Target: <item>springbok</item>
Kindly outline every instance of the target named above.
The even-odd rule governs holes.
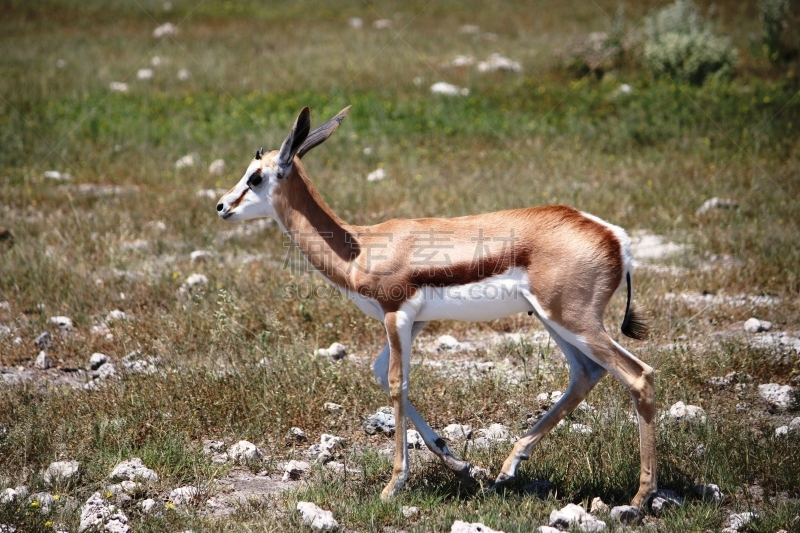
[[[239,221],[262,217],[272,217],[321,276],[353,301],[365,314],[384,323],[388,341],[372,367],[378,383],[391,397],[396,415],[395,452],[392,478],[382,492],[382,499],[392,498],[408,479],[407,417],[418,430],[428,448],[461,478],[469,478],[471,465],[455,456],[408,400],[410,357],[413,340],[430,320],[487,321],[523,312],[537,316],[565,355],[571,371],[570,386],[550,410],[514,446],[495,481],[498,485],[514,477],[521,461],[529,458],[532,448],[586,397],[600,379],[609,371],[630,391],[638,417],[640,436],[640,484],[632,504],[640,507],[656,490],[654,370],[615,342],[604,328],[603,313],[613,294],[627,286],[627,305],[621,332],[634,339],[644,338],[648,329],[631,307],[633,269],[629,238],[623,229],[565,205],[534,207],[447,219],[426,218],[393,220],[370,226],[347,225],[327,206],[308,178],[300,159],[336,131],[351,107],[311,132],[309,108],[303,109],[278,151],[258,150],[240,181],[220,199],[216,209],[222,220]]]

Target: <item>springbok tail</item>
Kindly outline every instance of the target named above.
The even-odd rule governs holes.
[[[621,326],[621,330],[624,335],[637,340],[642,340],[647,337],[649,329],[643,318],[632,305],[632,285],[630,271],[626,272],[627,292],[627,302],[625,315]]]

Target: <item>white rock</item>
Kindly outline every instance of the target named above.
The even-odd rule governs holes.
[[[127,84],[122,82],[111,82],[109,85],[109,89],[113,92],[121,92],[126,93],[129,89]]]
[[[617,91],[620,93],[625,94],[632,94],[633,90],[631,86],[628,84],[622,84],[618,87]]]
[[[696,216],[702,216],[714,210],[729,209],[733,209],[738,208],[739,204],[735,200],[718,198],[719,197],[714,197],[705,201],[695,213]]]
[[[339,450],[343,449],[345,442],[344,438],[328,434],[323,433],[320,437],[320,446],[322,450],[332,453]]]
[[[489,428],[483,428],[476,430],[476,434],[493,442],[505,442],[511,439],[511,429],[507,426],[495,423],[489,426]]]
[[[706,416],[705,412],[701,407],[692,405],[687,405],[680,401],[671,406],[669,410],[669,417],[675,421],[681,421],[705,423],[706,421]]]
[[[651,502],[651,509],[656,516],[660,516],[663,511],[669,507],[682,507],[683,503],[683,499],[680,497],[673,491],[665,489],[659,489]]]
[[[775,437],[780,437],[787,436],[789,432],[789,427],[786,425],[782,426],[780,426],[775,429]]]
[[[359,17],[351,17],[348,21],[349,26],[356,29],[359,29],[363,27],[363,20]]]
[[[175,168],[180,169],[192,167],[199,163],[199,156],[196,154],[188,154],[178,159],[175,163]]]
[[[763,321],[753,317],[744,322],[744,330],[751,333],[755,333],[764,332],[768,331],[772,329],[772,322],[768,321]]]
[[[0,495],[0,504],[4,504],[9,503],[15,501],[19,498],[19,492],[12,488],[6,488]]]
[[[149,498],[142,501],[138,504],[144,513],[148,515],[160,516],[162,514],[165,507],[163,503],[151,498]]]
[[[800,433],[800,417],[796,417],[789,423],[788,427],[788,431],[792,433],[796,432]]]
[[[763,384],[758,386],[759,395],[773,407],[782,410],[792,409],[796,403],[793,387],[786,385],[782,386],[775,383]]]
[[[456,520],[451,527],[450,533],[505,533],[502,531],[493,529],[481,523],[468,523],[460,520]]]
[[[191,502],[200,496],[201,492],[197,487],[191,486],[185,486],[174,489],[170,492],[169,501],[176,505],[184,505]]]
[[[204,454],[208,455],[212,455],[217,453],[221,453],[225,452],[225,445],[223,441],[207,439],[202,442]]]
[[[252,461],[257,461],[262,459],[263,453],[251,442],[244,440],[240,440],[239,442],[231,446],[227,452],[230,459],[236,463],[240,463]]]
[[[187,293],[198,287],[207,285],[209,281],[206,275],[195,273],[190,275],[180,287],[180,292]]]
[[[411,429],[407,430],[407,447],[410,449],[421,449],[424,445],[424,441],[421,435],[418,431]]]
[[[469,24],[465,25],[462,25],[459,30],[461,34],[476,34],[480,33],[480,28],[476,25]]]
[[[569,431],[572,433],[587,434],[591,434],[593,430],[590,426],[578,423],[574,423],[570,425]]]
[[[303,524],[311,527],[314,529],[324,531],[336,531],[339,527],[339,523],[335,520],[331,511],[324,510],[310,502],[298,502],[296,508],[300,513]]]
[[[410,518],[415,517],[420,515],[421,511],[419,507],[413,506],[402,506],[401,512],[405,518]]]
[[[717,503],[723,500],[724,497],[719,486],[715,484],[697,484],[693,486],[693,491],[695,495],[705,500]]]
[[[98,367],[98,369],[92,372],[92,377],[95,379],[107,379],[116,376],[116,366],[108,362]]]
[[[612,508],[609,514],[610,518],[617,520],[624,523],[639,523],[643,522],[644,514],[639,507],[627,505],[623,505],[621,506],[616,506]]]
[[[134,457],[120,463],[114,468],[109,477],[112,480],[122,481],[123,480],[153,482],[157,482],[159,478],[156,472],[146,467],[140,458]]]
[[[451,335],[442,335],[437,338],[435,342],[437,347],[437,350],[442,351],[455,351],[463,349],[463,344],[461,343]]]
[[[539,526],[535,531],[535,533],[561,533],[561,530],[558,529],[554,527],[543,525],[544,526]]]
[[[92,370],[97,370],[101,366],[105,364],[109,361],[109,357],[102,353],[93,353],[90,358],[89,364]]]
[[[345,346],[337,342],[333,342],[328,349],[324,348],[315,350],[314,355],[322,357],[328,357],[336,361],[343,359],[347,355],[347,351]]]
[[[387,174],[383,168],[379,168],[367,174],[367,181],[370,182],[379,181],[385,179],[387,176]]]
[[[522,70],[520,63],[516,62],[497,53],[493,53],[486,61],[480,62],[477,66],[478,71],[482,73],[499,71],[516,72],[521,72]]]
[[[43,177],[54,180],[59,181],[66,181],[71,180],[72,176],[70,174],[57,171],[53,170],[43,172]]]
[[[373,22],[373,28],[378,29],[385,29],[390,28],[393,24],[391,20],[387,19],[378,19]]]
[[[177,27],[171,23],[167,23],[163,24],[154,29],[153,34],[153,38],[160,38],[168,36],[173,36],[178,35],[179,31]]]
[[[208,170],[211,175],[216,175],[218,176],[224,174],[226,167],[226,163],[224,159],[216,159],[210,164]]]
[[[144,69],[139,69],[137,72],[137,79],[142,80],[149,80],[153,78],[153,70],[149,68],[142,68]]]
[[[82,508],[80,521],[79,532],[87,530],[94,530],[103,528],[105,523],[110,520],[111,515],[115,516],[115,522],[120,522],[121,525],[126,525],[127,519],[123,520],[115,515],[116,507],[105,500],[102,496],[100,492],[95,492],[87,501]]]
[[[284,467],[284,472],[282,480],[285,482],[291,480],[296,480],[298,479],[310,471],[310,464],[304,461],[290,460]]]
[[[587,515],[586,511],[581,506],[574,504],[568,504],[560,510],[555,510],[551,511],[549,525],[561,529],[567,529],[572,526],[580,524],[584,516]]]
[[[382,433],[388,435],[392,435],[394,434],[396,422],[394,414],[390,414],[379,411],[367,418],[362,425],[362,427],[367,434],[372,435],[378,433]]]
[[[116,309],[109,312],[106,318],[106,322],[113,322],[115,321],[120,322],[128,320],[127,314],[123,310]]]
[[[155,57],[151,58],[151,65],[154,66],[158,66],[162,64],[163,60],[158,56],[153,56]]]
[[[471,426],[459,424],[451,424],[442,429],[441,433],[444,438],[450,441],[456,441],[465,440],[471,437],[473,430]]]
[[[45,484],[49,485],[57,483],[64,483],[74,481],[80,477],[79,464],[77,461],[60,461],[56,462],[52,462],[43,473],[43,479]]]
[[[60,331],[65,331],[72,330],[74,326],[73,327],[73,322],[71,318],[64,316],[53,316],[55,317],[50,317],[49,322],[59,327]]]
[[[465,55],[458,55],[450,61],[439,65],[444,68],[458,68],[469,67],[475,64],[476,60],[473,56]]]
[[[468,88],[460,88],[452,84],[445,82],[435,82],[430,88],[431,93],[435,94],[439,94],[449,96],[466,96],[470,93]]]
[[[735,531],[738,531],[744,528],[750,522],[759,518],[759,514],[752,512],[743,512],[741,513],[733,513],[728,516],[727,522],[729,525],[728,527]]]
[[[324,410],[325,410],[329,412],[334,412],[341,411],[343,407],[342,405],[331,402],[325,402],[323,406]]]
[[[293,441],[304,442],[308,440],[308,438],[304,431],[300,428],[296,427],[291,427],[287,433],[287,440]]]
[[[189,70],[185,68],[180,68],[177,74],[177,79],[180,81],[187,81],[191,78],[191,74]]]
[[[34,363],[34,366],[39,369],[45,370],[51,368],[51,363],[49,358],[44,350],[41,350],[38,355]]]
[[[598,513],[607,513],[609,510],[609,506],[605,503],[604,503],[600,497],[596,497],[591,501],[590,512],[591,514]]]

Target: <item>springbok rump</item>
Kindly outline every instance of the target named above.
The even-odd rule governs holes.
[[[446,219],[397,219],[370,226],[348,225],[323,201],[306,174],[300,158],[335,132],[351,108],[311,132],[309,108],[303,109],[279,150],[257,152],[240,181],[218,201],[217,215],[230,222],[263,217],[273,218],[321,276],[351,299],[367,315],[384,323],[388,340],[374,364],[374,374],[381,387],[392,397],[396,417],[395,454],[392,478],[382,492],[382,499],[392,498],[408,479],[407,418],[417,428],[428,448],[460,477],[469,477],[470,464],[456,457],[408,400],[410,356],[413,340],[430,320],[488,321],[524,311],[537,316],[565,355],[572,373],[567,391],[536,425],[515,443],[495,482],[499,484],[513,478],[521,461],[529,458],[532,448],[586,397],[599,380],[609,371],[629,389],[639,419],[641,468],[639,488],[631,504],[641,506],[656,490],[654,370],[614,341],[604,328],[603,313],[613,294],[623,288],[627,289],[627,306],[621,330],[627,337],[643,339],[647,328],[631,308],[633,267],[628,236],[623,229],[567,206],[542,206]]]

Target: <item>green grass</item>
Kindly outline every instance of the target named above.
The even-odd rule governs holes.
[[[32,340],[44,330],[53,333],[52,359],[58,368],[85,367],[92,352],[105,352],[115,362],[135,349],[161,360],[161,376],[127,375],[95,391],[53,386],[44,380],[0,389],[0,489],[27,483],[32,493],[46,489],[40,474],[51,461],[68,458],[81,461],[81,482],[52,490],[61,498],[49,517],[25,505],[0,505],[0,524],[16,524],[19,531],[53,531],[47,521],[77,529],[81,505],[94,491],[106,489],[108,473],[119,460],[138,455],[162,477],[146,494],[161,499],[180,484],[212,485],[229,471],[203,456],[202,439],[251,440],[268,454],[265,470],[302,452],[283,441],[288,427],[301,426],[314,441],[324,432],[347,437],[346,462],[361,473],[346,476],[318,467],[302,487],[240,510],[230,519],[208,519],[196,508],[151,519],[132,506],[125,509],[135,531],[283,531],[301,528],[294,504],[307,499],[331,510],[348,531],[447,531],[456,518],[507,531],[533,531],[557,507],[601,496],[608,504],[628,504],[638,481],[638,437],[628,393],[608,378],[587,398],[595,412],[573,414],[569,420],[593,426],[591,436],[556,430],[539,445],[505,493],[484,495],[477,486],[463,487],[438,463],[415,459],[407,490],[388,505],[377,497],[392,471],[388,459],[375,451],[391,441],[364,435],[360,422],[388,400],[375,383],[369,363],[385,343],[385,330],[343,299],[285,298],[287,282],[310,288],[322,281],[283,267],[289,250],[275,225],[226,237],[232,227],[217,219],[213,200],[196,196],[199,189],[229,189],[240,177],[256,148],[278,148],[300,108],[309,105],[317,125],[349,104],[354,108],[338,132],[304,160],[309,175],[334,210],[350,223],[371,224],[391,218],[458,215],[532,205],[566,203],[634,231],[647,231],[688,246],[666,264],[687,269],[679,276],[643,268],[637,274],[637,301],[648,311],[653,338],[625,345],[655,368],[659,409],[680,400],[705,407],[707,425],[663,425],[657,430],[659,485],[687,495],[695,483],[718,483],[727,498],[719,505],[693,499],[640,527],[660,531],[717,531],[730,512],[754,509],[762,515],[750,531],[799,530],[800,439],[774,439],[774,429],[799,413],[768,413],[756,394],[758,382],[798,383],[800,358],[750,346],[736,333],[751,315],[773,321],[776,331],[797,332],[800,313],[800,107],[798,62],[771,63],[752,39],[761,32],[755,5],[718,1],[713,24],[739,48],[740,64],[733,77],[697,87],[651,77],[638,63],[636,39],[653,4],[626,2],[623,32],[634,43],[619,66],[603,76],[578,77],[563,67],[560,49],[593,31],[610,31],[618,3],[548,2],[543,4],[405,3],[352,4],[308,1],[268,7],[255,2],[174,2],[171,12],[160,2],[6,2],[0,11],[0,222],[14,237],[0,246],[0,322],[16,330],[0,339],[0,367],[31,366],[37,352]],[[519,386],[495,377],[458,381],[414,367],[410,398],[435,429],[456,421],[480,428],[499,421],[522,433],[540,392],[564,389],[569,379],[555,353],[524,342],[483,350],[478,357],[500,363],[507,359],[528,376]],[[687,291],[775,296],[779,306],[691,308],[664,296]],[[498,332],[541,330],[523,315],[484,324],[432,323],[423,335],[478,336]],[[484,59],[496,51],[523,63],[523,74],[478,74],[475,69],[441,69],[439,65],[462,53]],[[711,388],[706,380],[732,371],[748,372],[755,380],[741,390]],[[90,334],[90,328],[113,309],[123,309],[132,320],[112,325],[113,340]],[[334,366],[308,354],[337,340],[355,355]],[[469,459],[496,474],[510,446],[468,453]],[[711,196],[737,199],[740,208],[698,219],[696,209]],[[534,479],[550,479],[557,492],[544,502],[525,494],[522,486]],[[470,89],[469,97],[449,98],[429,94],[431,83],[444,80]],[[209,276],[209,286],[191,297],[179,296],[180,285],[195,271]],[[61,337],[47,320],[54,315],[71,316],[77,331]],[[176,38],[154,39],[152,29],[167,20],[181,27]],[[192,265],[188,254],[197,248],[220,252],[222,259]],[[201,165],[178,171],[173,163],[187,153],[199,154]],[[616,333],[624,302],[613,301],[608,328]],[[211,176],[206,167],[217,157],[228,161],[224,176]],[[89,184],[121,187],[117,194],[97,194],[78,187]],[[365,175],[380,166],[390,175],[382,182],[366,183]],[[490,38],[459,33],[462,24],[478,24]],[[69,183],[42,178],[48,169],[72,174]],[[401,505],[420,506],[422,518],[404,519]],[[394,20],[393,30],[374,30],[370,24],[381,17]],[[129,83],[129,93],[109,92],[112,80]],[[764,489],[763,502],[746,495],[754,483]],[[322,408],[328,400],[345,406],[336,416]],[[150,82],[135,79],[139,68],[153,68]],[[361,31],[347,26],[352,15],[365,19]],[[188,82],[176,79],[180,67],[192,71]]]

